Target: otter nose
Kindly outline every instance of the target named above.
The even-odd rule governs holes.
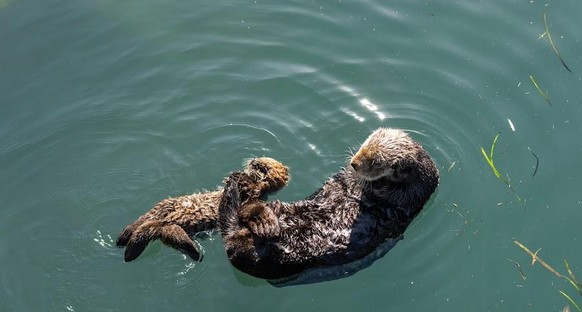
[[[357,170],[359,166],[358,163],[354,162],[351,162],[351,165],[354,170]]]

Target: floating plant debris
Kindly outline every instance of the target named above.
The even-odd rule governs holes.
[[[578,293],[582,295],[582,285],[576,278],[570,268],[568,263],[566,259],[564,259],[564,263],[569,276],[566,276],[560,273],[539,257],[538,254],[541,248],[536,251],[535,253],[522,244],[516,240],[513,242],[532,257],[532,266],[537,262],[558,278],[563,278],[569,282],[577,291]],[[580,312],[582,311],[577,303],[567,294],[563,290],[558,291]]]
[[[529,76],[529,77],[531,81],[536,88],[537,90],[540,94],[546,101],[551,107],[552,105],[552,103],[547,93],[543,92],[537,83],[532,75]]]
[[[536,160],[535,168],[533,173],[532,176],[533,177],[535,176],[538,170],[539,164],[539,159],[535,153],[528,147],[528,149],[534,157]]]
[[[510,184],[508,180],[500,174],[494,163],[493,157],[494,155],[494,149],[497,141],[500,134],[500,132],[498,132],[494,138],[493,142],[491,146],[489,156],[486,152],[482,146],[481,149],[482,154],[486,160],[493,172],[496,177],[501,181],[507,185],[510,186]]]
[[[559,292],[579,311],[582,312],[582,311],[575,301],[568,295],[564,292],[560,290]]]
[[[513,122],[508,118],[507,120],[512,131],[515,132],[515,128]]]
[[[526,277],[524,273],[521,268],[521,266],[516,260],[510,259],[506,259],[506,260],[511,262],[514,263],[514,264],[518,271],[523,281],[527,280],[526,279]]]
[[[494,138],[490,149],[489,156],[486,152],[482,146],[481,148],[481,152],[485,159],[488,164],[497,178],[499,180],[508,186],[509,189],[514,193],[518,200],[519,201],[521,202],[521,199],[514,190],[509,180],[502,175],[501,175],[499,171],[496,167],[494,161],[494,152],[495,146],[500,134],[500,132],[498,132]]]
[[[578,292],[582,295],[582,285],[576,278],[570,268],[568,263],[566,259],[564,258],[563,260],[565,264],[566,269],[570,277],[568,280]]]
[[[537,254],[541,249],[538,249],[535,254],[525,246],[519,242],[515,241],[513,242],[532,257],[532,266],[537,262],[541,264],[543,266],[549,271],[558,277],[565,277],[557,271],[552,267],[540,258]]]
[[[542,38],[543,38],[546,34],[548,38],[552,48],[554,52],[563,66],[571,73],[573,73],[571,69],[567,66],[561,55],[557,49],[552,38],[548,27],[546,13],[544,13],[543,17],[544,21],[545,31],[539,36],[538,40]]]

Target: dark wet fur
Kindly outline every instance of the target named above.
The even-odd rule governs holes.
[[[268,279],[281,279],[313,268],[336,266],[362,259],[388,239],[398,239],[421,210],[436,188],[439,180],[438,170],[424,149],[400,131],[398,141],[387,144],[388,148],[374,149],[364,144],[352,159],[354,168],[363,168],[369,159],[382,152],[390,173],[372,181],[362,182],[361,174],[351,167],[345,168],[333,176],[318,190],[303,200],[288,203],[277,201],[268,202],[260,198],[262,188],[243,172],[234,172],[228,177],[219,209],[218,226],[222,235],[229,260],[238,269],[256,277]]]

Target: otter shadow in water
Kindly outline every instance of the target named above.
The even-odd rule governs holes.
[[[349,275],[378,259],[373,255],[382,256],[391,248],[378,248],[389,247],[399,240],[408,226],[419,213],[438,185],[439,178],[438,171],[430,157],[421,146],[400,130],[380,128],[370,135],[350,161],[350,165],[328,179],[321,188],[305,199],[288,203],[277,201],[267,202],[259,197],[263,190],[261,185],[255,183],[243,172],[234,172],[227,178],[223,196],[219,208],[218,226],[221,232],[229,259],[236,268],[253,276],[275,281],[298,280],[297,275],[324,269],[333,272],[336,268]],[[327,275],[323,280],[335,278]]]

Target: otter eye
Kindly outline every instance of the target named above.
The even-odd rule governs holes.
[[[383,165],[379,162],[373,162],[372,165],[374,168],[381,168],[382,166]]]

